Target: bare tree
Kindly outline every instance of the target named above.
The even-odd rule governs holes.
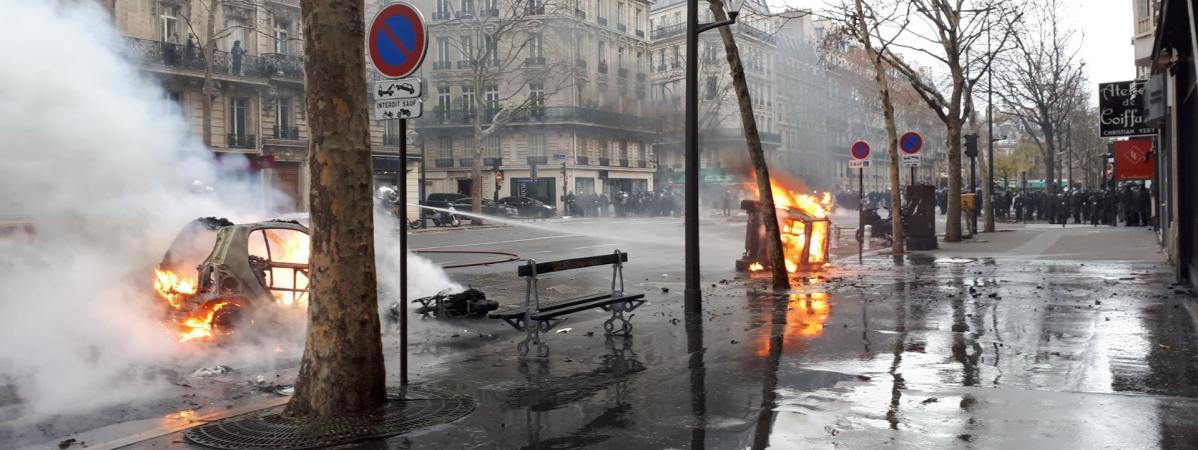
[[[729,63],[733,86],[737,96],[741,119],[746,139],[747,147],[755,173],[759,197],[764,215],[763,219],[771,258],[772,286],[776,289],[784,289],[789,287],[789,276],[785,263],[785,257],[773,194],[769,172],[756,122],[747,81],[737,45],[732,30],[727,25],[718,28],[724,45],[726,58]],[[715,21],[724,21],[728,19],[722,0],[709,0],[709,6]]]
[[[996,92],[1008,113],[1017,119],[1021,126],[1037,145],[1043,157],[1047,192],[1051,195],[1056,193],[1058,154],[1069,146],[1068,124],[1074,111],[1085,104],[1082,89],[1085,80],[1083,66],[1078,57],[1079,47],[1075,41],[1075,31],[1064,28],[1061,8],[1057,0],[1034,0],[1031,9],[1035,14],[1020,27],[1014,38],[1012,50],[1004,56],[996,83],[1000,84]]]
[[[880,53],[881,58],[910,84],[945,126],[948,162],[949,192],[945,240],[952,242],[961,240],[961,210],[960,199],[962,183],[961,166],[963,128],[974,112],[973,92],[978,83],[988,72],[995,57],[1007,44],[1013,31],[1008,23],[1019,20],[1021,13],[1012,8],[1009,0],[908,0],[911,15],[891,17],[879,22],[877,28],[883,30],[902,29],[885,52]],[[935,80],[921,67],[898,55],[897,51],[907,51],[935,64],[934,71],[945,72],[946,80]],[[988,31],[996,29],[994,46],[987,45]],[[907,26],[908,21],[917,25]]]
[[[289,416],[326,417],[363,413],[378,407],[385,401],[385,373],[379,321],[373,233],[372,198],[371,174],[371,156],[365,62],[365,24],[363,18],[363,0],[302,0],[306,60],[306,104],[310,121],[311,217],[310,296],[306,344],[293,396],[284,410]]]
[[[573,85],[581,69],[575,66],[575,60],[547,58],[546,55],[566,55],[564,44],[576,42],[574,8],[565,1],[523,0],[471,0],[469,10],[451,11],[453,18],[437,26],[436,32],[455,33],[449,37],[450,46],[463,57],[459,64],[470,70],[460,81],[469,92],[457,103],[472,126],[472,180],[471,187],[472,207],[475,212],[481,212],[483,172],[488,140],[513,120],[523,116],[534,119],[546,115],[546,100]]]
[[[853,0],[852,4],[843,1],[832,12],[831,16],[840,26],[827,37],[832,40],[850,39],[855,43],[862,45],[874,73],[874,80],[882,109],[887,138],[887,153],[889,160],[889,181],[892,206],[901,205],[898,145],[898,135],[896,123],[896,113],[891,94],[889,65],[883,58],[897,37],[901,36],[909,24],[910,8],[909,4],[890,2],[877,5],[867,4],[862,0]],[[892,257],[896,263],[901,263],[904,255],[904,232],[901,220],[892,220]],[[894,25],[894,29],[882,30],[882,24]]]

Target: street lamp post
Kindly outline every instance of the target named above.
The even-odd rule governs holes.
[[[685,282],[684,299],[687,312],[698,313],[701,304],[699,230],[699,170],[698,121],[698,35],[705,31],[734,23],[738,14],[741,0],[733,0],[729,3],[728,20],[709,23],[698,23],[698,5],[701,0],[687,0],[687,6],[685,88],[686,113],[684,142],[686,167],[685,194],[686,198],[685,211]]]

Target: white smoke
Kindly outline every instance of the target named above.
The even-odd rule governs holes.
[[[190,131],[175,103],[167,100],[156,82],[146,78],[122,57],[124,44],[99,2],[0,0],[0,17],[9,18],[0,33],[0,61],[7,61],[0,69],[0,220],[12,215],[33,221],[38,235],[32,242],[6,242],[0,237],[0,384],[13,383],[22,402],[22,416],[34,418],[151,398],[167,384],[156,375],[163,365],[193,357],[161,319],[161,305],[152,290],[151,272],[180,228],[200,216],[227,217],[235,222],[268,219],[285,197],[257,183],[257,177],[231,166],[245,162],[218,163]],[[414,260],[414,292],[430,292],[454,285],[428,261]],[[380,243],[379,267],[389,267],[396,254]],[[195,179],[216,187],[214,193],[192,192]]]

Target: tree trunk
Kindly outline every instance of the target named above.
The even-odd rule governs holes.
[[[962,132],[963,122],[954,111],[945,123],[947,136],[948,160],[948,176],[949,180],[947,213],[946,217],[945,242],[960,242],[962,237],[961,220],[962,216],[961,201],[962,176],[961,172],[962,168],[961,160]]]
[[[893,240],[892,245],[892,257],[895,263],[902,263],[904,254],[904,231],[902,225],[901,214],[895,211],[901,211],[900,176],[897,129],[896,128],[894,107],[891,99],[887,74],[883,62],[873,46],[870,30],[866,23],[861,0],[856,0],[855,4],[858,27],[867,55],[874,67],[875,77],[883,110],[887,135],[887,148],[890,165],[889,169],[892,211],[891,211]]]
[[[205,61],[204,81],[201,90],[202,122],[202,140],[205,146],[212,149],[212,98],[218,94],[213,76],[213,65],[216,41],[215,33],[216,12],[220,4],[220,0],[211,0],[207,12],[205,45],[203,50]]]
[[[732,77],[733,87],[737,96],[743,129],[746,137],[747,147],[756,175],[756,179],[767,236],[767,242],[771,251],[772,286],[776,289],[789,289],[789,277],[785,264],[785,257],[768,168],[756,123],[746,78],[736,42],[729,26],[719,27]],[[719,21],[728,20],[721,0],[709,0],[709,7],[713,14],[714,20]]]
[[[363,0],[302,0],[305,51],[306,103],[310,131],[311,221],[310,294],[306,343],[294,395],[286,406],[286,415],[305,417],[330,417],[364,413],[382,405],[385,400],[385,374],[378,309],[372,213],[371,158],[365,66]]]
[[[482,159],[483,151],[483,140],[481,128],[481,114],[476,107],[474,120],[475,124],[474,128],[475,146],[471,151],[473,155],[472,161],[471,180],[471,199],[472,211],[476,214],[481,214],[482,208],[482,173],[483,163]],[[475,215],[471,221],[472,224],[481,225],[484,221]]]

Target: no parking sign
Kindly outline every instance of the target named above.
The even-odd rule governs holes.
[[[427,33],[422,14],[414,7],[406,3],[394,3],[383,8],[378,12],[373,20],[368,34],[369,50],[372,62],[378,71],[390,78],[403,78],[413,73],[421,64],[427,52],[428,42]]]

